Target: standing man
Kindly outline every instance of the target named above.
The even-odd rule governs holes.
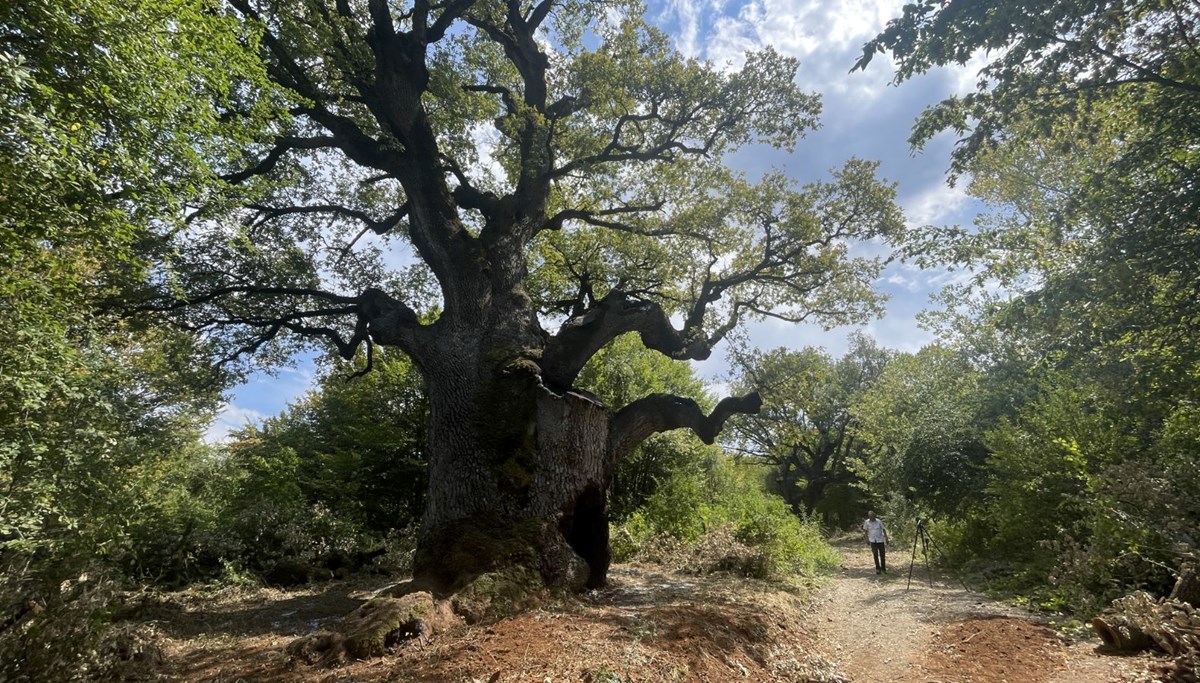
[[[862,529],[871,548],[877,574],[886,573],[886,545],[889,540],[887,532],[881,519],[877,518],[874,511],[868,511],[868,517],[862,525]]]

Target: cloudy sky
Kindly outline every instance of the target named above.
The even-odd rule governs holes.
[[[745,52],[770,45],[781,53],[801,60],[797,81],[806,90],[823,94],[822,128],[810,132],[791,155],[768,147],[743,150],[731,158],[729,163],[753,176],[776,167],[802,182],[827,178],[829,170],[842,165],[850,156],[881,161],[880,175],[898,183],[899,201],[910,225],[969,224],[979,207],[958,188],[950,188],[944,180],[953,139],[943,135],[914,155],[906,141],[913,121],[925,107],[971,88],[977,67],[933,72],[898,86],[891,85],[892,69],[887,57],[880,54],[866,72],[849,73],[865,42],[881,30],[889,18],[898,15],[904,0],[649,0],[649,21],[670,33],[683,53],[720,64],[738,65]],[[922,271],[902,262],[890,265],[877,286],[891,297],[886,316],[863,327],[830,330],[768,321],[750,328],[750,343],[763,348],[821,346],[837,357],[844,353],[848,333],[860,328],[888,347],[913,352],[932,338],[917,326],[915,317],[947,277],[946,273]],[[279,412],[309,387],[313,376],[312,363],[301,361],[295,369],[282,371],[275,377],[257,376],[231,393],[230,403],[209,430],[209,440],[219,440],[228,430]],[[699,375],[718,382],[727,368],[719,348],[711,360],[695,365]]]

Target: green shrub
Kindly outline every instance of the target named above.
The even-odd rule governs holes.
[[[777,577],[797,574],[811,576],[839,565],[840,556],[825,540],[815,519],[802,519],[795,516],[788,505],[780,498],[747,488],[733,502],[734,522],[736,526],[735,537],[746,545],[759,549],[763,558],[762,578]]]
[[[840,558],[824,539],[815,520],[797,518],[782,499],[765,491],[762,467],[736,462],[712,449],[704,460],[674,474],[657,489],[644,506],[615,528],[612,537],[614,560],[623,561],[632,559],[655,562],[693,571],[730,570],[762,578],[775,578],[797,574],[812,575],[837,565]]]

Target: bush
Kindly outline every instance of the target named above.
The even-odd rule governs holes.
[[[689,571],[703,572],[725,570],[762,578],[777,578],[796,574],[813,575],[837,565],[839,557],[823,538],[816,520],[803,520],[795,516],[781,498],[765,492],[763,467],[736,462],[712,449],[704,460],[676,473],[659,487],[643,507],[613,531],[613,559],[647,561]]]
[[[1091,615],[1118,597],[1139,589],[1162,595],[1170,589],[1179,560],[1178,548],[1193,545],[1200,486],[1194,463],[1200,421],[1186,402],[1164,413],[1162,424],[1150,404],[1139,406],[1144,414],[1132,412],[1127,404],[1100,385],[1062,378],[985,436],[993,452],[987,462],[989,481],[985,496],[958,519],[940,522],[936,528],[954,562],[989,579],[990,586],[1003,592],[1018,594],[1041,608]]]
[[[762,555],[762,566],[760,578],[777,577],[797,574],[811,576],[839,565],[840,556],[825,540],[815,519],[800,519],[794,515],[783,499],[747,488],[733,502],[735,537],[744,544],[758,549]]]

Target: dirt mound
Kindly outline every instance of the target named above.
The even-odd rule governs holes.
[[[927,679],[950,683],[990,683],[1050,680],[1055,672],[1063,668],[1065,644],[1050,629],[1013,617],[991,617],[969,620],[948,625],[936,634],[919,667]]]
[[[568,613],[540,611],[504,620],[480,632],[468,632],[437,650],[435,656],[421,657],[419,652],[404,653],[405,667],[420,681],[547,681],[702,681],[717,681],[747,678],[760,681],[795,680],[784,677],[785,660],[803,654],[803,634],[770,621],[770,617],[748,613],[745,608],[723,605],[699,607],[678,606],[650,609],[639,615],[623,614],[619,607],[585,608]]]

